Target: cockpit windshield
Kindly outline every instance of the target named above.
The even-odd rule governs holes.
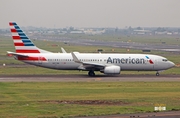
[[[167,62],[165,61],[169,61],[166,59],[162,59],[162,61]]]

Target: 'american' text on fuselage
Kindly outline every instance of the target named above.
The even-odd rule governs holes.
[[[115,63],[128,64],[145,64],[145,59],[141,58],[130,58],[132,57],[126,58],[120,58],[122,59],[118,58],[113,58],[109,57],[107,60],[107,63]]]

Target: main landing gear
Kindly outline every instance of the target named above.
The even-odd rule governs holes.
[[[95,75],[94,71],[90,70],[88,73],[88,74],[90,77],[94,77]]]
[[[158,71],[156,72],[156,76],[159,76],[160,75]]]

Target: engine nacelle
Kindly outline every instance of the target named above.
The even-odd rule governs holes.
[[[121,70],[120,66],[108,66],[104,68],[104,74],[120,74],[120,70]]]

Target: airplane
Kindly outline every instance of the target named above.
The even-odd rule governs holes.
[[[94,77],[92,76],[96,76],[94,71],[99,71],[107,75],[118,75],[122,71],[128,70],[133,71],[156,71],[156,76],[159,76],[159,72],[163,70],[166,70],[175,66],[175,64],[167,59],[167,58],[157,55],[147,54],[127,54],[99,53],[84,53],[74,52],[68,53],[62,48],[61,47],[62,53],[55,53],[41,49],[35,46],[35,45],[26,35],[16,23],[17,22],[9,22],[12,38],[13,39],[16,52],[13,52],[7,51],[8,54],[13,55],[15,59],[29,64],[46,68],[61,70],[79,70],[88,71],[88,75]]]

